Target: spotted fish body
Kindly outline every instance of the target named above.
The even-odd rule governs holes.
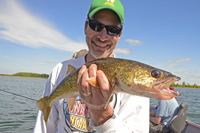
[[[96,64],[98,70],[102,70],[107,77],[111,85],[113,90],[117,92],[124,92],[129,94],[134,95],[142,96],[158,100],[168,100],[174,97],[180,96],[179,92],[174,92],[169,90],[169,86],[174,82],[180,80],[180,78],[170,73],[139,62],[117,58],[107,57],[108,58],[97,59],[92,61],[85,64],[88,68],[92,64]],[[70,109],[74,104],[76,98],[79,94],[77,83],[78,73],[80,68],[76,69],[72,66],[68,64],[68,70],[67,75],[49,96],[44,97],[37,101],[37,106],[43,113],[45,122],[47,122],[48,118],[51,108],[55,102],[61,99],[66,98]],[[96,87],[99,87],[97,82],[95,78],[91,78],[87,80],[90,84]]]

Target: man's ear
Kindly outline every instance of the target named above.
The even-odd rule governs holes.
[[[85,21],[84,30],[85,35],[86,34],[86,30],[88,25],[88,21]]]

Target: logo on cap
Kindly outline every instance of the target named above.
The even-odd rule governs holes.
[[[108,1],[103,4],[106,5],[110,5],[114,7],[114,1],[116,0],[106,0]]]

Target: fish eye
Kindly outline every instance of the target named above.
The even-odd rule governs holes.
[[[159,78],[161,76],[161,72],[158,70],[154,70],[151,72],[151,76],[155,78]]]

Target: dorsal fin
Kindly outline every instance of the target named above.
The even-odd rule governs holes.
[[[65,75],[65,76],[69,74],[71,72],[76,69],[75,67],[69,64],[68,65],[68,69]]]

